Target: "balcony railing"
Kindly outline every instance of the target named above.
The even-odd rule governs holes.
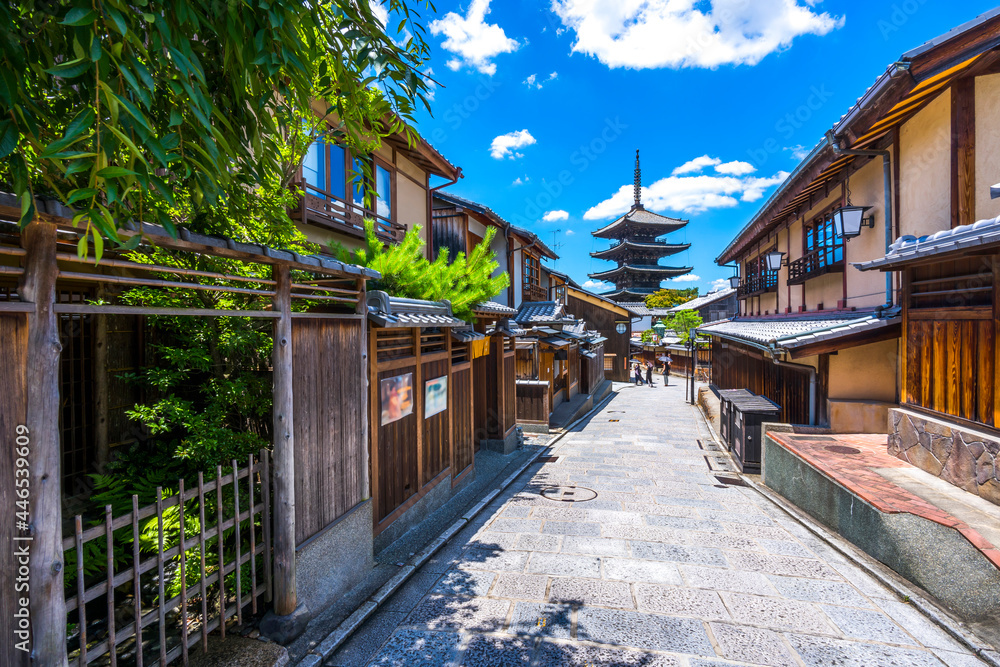
[[[400,243],[405,235],[406,227],[374,212],[363,208],[325,191],[299,182],[298,186],[303,193],[298,208],[290,211],[290,217],[303,223],[314,225],[360,238],[364,238],[364,219],[369,218],[374,221],[376,236],[387,243]]]
[[[547,301],[548,297],[547,290],[544,288],[537,285],[529,284],[523,284],[522,300],[530,302]]]
[[[777,290],[777,272],[768,272],[761,276],[753,276],[742,279],[737,290],[737,298],[742,299]]]
[[[788,278],[787,282],[791,285],[802,284],[807,280],[827,273],[844,271],[844,247],[842,242],[836,244],[819,248],[808,253],[802,257],[789,263]]]

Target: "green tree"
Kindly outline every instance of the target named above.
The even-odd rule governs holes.
[[[701,317],[695,310],[685,310],[675,313],[670,317],[663,320],[663,324],[670,330],[674,332],[680,337],[683,344],[688,343],[690,329],[699,327],[704,323]]]
[[[420,71],[430,53],[423,29],[405,0],[384,0],[397,22],[393,32],[412,36],[399,44],[373,14],[372,3],[355,1],[245,0],[99,0],[27,0],[0,6],[0,181],[21,199],[22,226],[35,217],[37,196],[53,197],[79,211],[73,221],[87,232],[100,256],[104,238],[117,239],[117,222],[138,217],[160,221],[173,234],[176,192],[185,192],[194,209],[217,205],[231,192],[274,180],[286,183],[310,142],[324,131],[326,119],[336,122],[330,139],[370,148],[390,132],[406,132],[415,139],[407,124],[429,85]],[[316,119],[314,100],[326,111]],[[86,237],[78,249],[87,252]]]
[[[699,291],[697,287],[685,289],[661,289],[645,298],[645,303],[648,308],[670,308],[684,303],[698,297]]]
[[[510,285],[507,272],[493,275],[498,267],[494,252],[489,248],[497,229],[490,227],[484,238],[468,255],[460,252],[452,259],[446,249],[442,249],[433,263],[424,257],[424,242],[420,236],[420,225],[409,229],[400,244],[388,246],[375,235],[373,220],[365,220],[366,243],[363,248],[350,252],[335,243],[331,248],[341,261],[362,265],[379,271],[381,278],[369,282],[369,289],[382,290],[393,296],[438,301],[448,299],[455,315],[468,321],[473,319],[473,306],[492,298]]]

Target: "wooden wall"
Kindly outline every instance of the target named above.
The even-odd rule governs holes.
[[[449,257],[453,259],[459,252],[466,252],[468,223],[466,214],[459,212],[453,208],[435,209],[433,212],[431,230],[431,260],[435,260],[442,248],[448,248]]]
[[[365,322],[361,320],[294,319],[292,330],[293,370],[295,379],[294,408],[296,545],[301,544],[350,510],[367,496],[367,459],[363,423],[366,418],[365,369],[362,352],[365,348]]]
[[[755,350],[731,343],[724,349],[718,339],[713,339],[712,358],[712,382],[720,389],[747,389],[755,394],[763,395],[781,407],[782,411],[779,417],[781,422],[801,425],[809,423],[809,371],[801,372],[778,366]],[[824,371],[821,366],[817,379],[817,401],[820,409],[826,405],[826,398]],[[825,416],[822,409],[817,414],[817,421],[825,424]]]
[[[609,355],[615,355],[614,371],[607,371],[606,378],[615,381],[629,381],[627,361],[630,353],[631,322],[629,317],[619,314],[608,308],[602,307],[576,297],[571,292],[568,296],[567,311],[576,318],[584,320],[587,324],[588,329],[600,332],[607,340],[604,344],[605,353]],[[621,321],[629,321],[624,334],[619,334],[616,330],[616,323]]]
[[[518,422],[529,423],[548,424],[550,414],[549,401],[550,389],[547,383],[539,381],[519,381],[516,386],[516,417]]]
[[[422,424],[423,431],[422,436],[422,485],[426,485],[450,465],[451,426],[450,421],[451,413],[446,410],[437,414],[424,418]],[[424,382],[450,374],[450,359],[446,358],[424,364],[421,373],[422,381],[415,389],[419,395],[417,403],[423,403]],[[448,387],[449,396],[454,395],[454,387]]]
[[[0,551],[0,571],[7,572],[4,589],[0,594],[0,618],[6,619],[0,632],[0,655],[9,656],[4,664],[25,665],[29,664],[28,653],[20,652],[14,648],[18,640],[14,634],[15,627],[14,616],[19,595],[14,589],[13,577],[18,568],[13,549],[20,543],[11,541],[11,537],[22,533],[14,529],[17,496],[14,494],[16,426],[25,424],[25,410],[27,355],[27,317],[22,314],[0,314],[0,430],[6,451],[0,458],[0,499],[3,503],[4,511],[0,512],[0,534],[5,535],[6,547]]]
[[[473,368],[469,358],[468,345],[453,343],[452,361],[449,394],[452,416],[452,432],[453,454],[451,465],[454,477],[459,476],[473,464],[475,451],[474,420]]]

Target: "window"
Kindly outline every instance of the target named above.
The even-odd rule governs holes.
[[[525,252],[524,259],[523,282],[525,286],[532,286],[536,287],[540,286],[540,267],[539,260]]]
[[[394,169],[389,165],[368,157],[350,157],[350,170],[348,166],[349,153],[344,147],[327,142],[321,138],[314,142],[309,148],[302,164],[302,174],[308,194],[327,200],[335,200],[347,203],[348,189],[351,194],[350,202],[359,212],[373,213],[384,219],[391,220],[393,212],[393,189]],[[365,198],[370,189],[375,198],[366,205]],[[373,187],[369,179],[375,181]]]
[[[836,235],[831,213],[816,219],[810,226],[806,227],[804,236],[805,252],[807,254],[814,252],[822,257],[820,264],[826,266],[843,260],[843,239]]]
[[[614,363],[615,364],[616,354],[605,354],[604,359],[604,371],[615,371]]]

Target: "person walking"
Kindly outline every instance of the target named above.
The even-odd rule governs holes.
[[[650,387],[653,387],[653,366],[652,362],[646,362],[646,381]]]
[[[669,386],[669,381],[670,368],[672,361],[672,359],[668,353],[664,359],[664,369],[663,373],[664,377],[664,386]]]
[[[634,374],[635,380],[635,385],[639,386],[643,384],[642,376],[639,364],[640,363],[636,362],[633,367]]]

